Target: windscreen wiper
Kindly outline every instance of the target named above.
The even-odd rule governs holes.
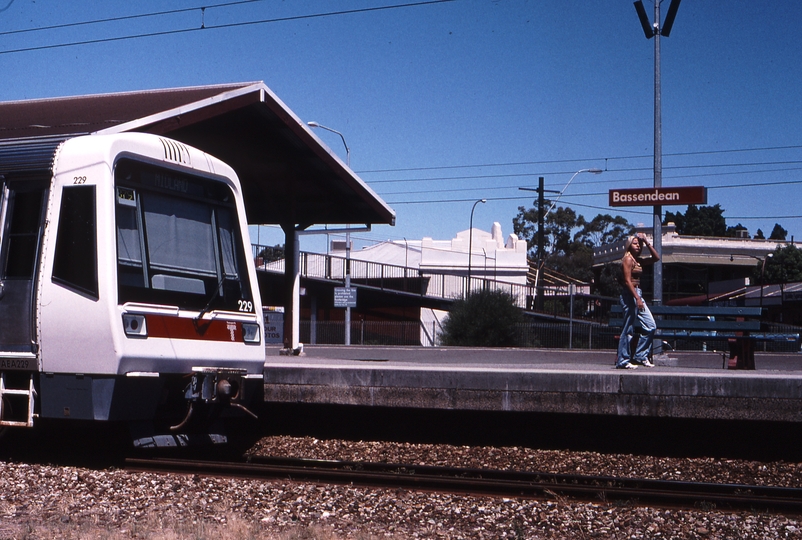
[[[201,319],[203,315],[211,311],[211,306],[215,299],[219,296],[220,290],[226,278],[225,274],[220,280],[217,285],[213,294],[207,303],[199,313],[194,319],[196,324]]]

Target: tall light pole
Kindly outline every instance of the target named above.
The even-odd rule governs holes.
[[[765,258],[762,258],[754,255],[746,254],[742,255],[744,256],[753,258],[757,260],[761,263],[760,294],[759,306],[761,310],[761,316],[762,318],[762,313],[764,293],[764,279],[766,263],[768,259],[773,257],[773,253],[768,253]],[[734,257],[732,254],[730,257],[730,261],[734,261]]]
[[[472,227],[474,213],[476,206],[480,203],[486,203],[486,199],[479,199],[473,203],[472,209],[470,214],[469,231],[469,247],[468,262],[467,283],[466,296],[470,294],[471,282],[471,276],[472,246],[472,237],[473,225]]]
[[[545,251],[544,247],[545,237],[544,231],[545,227],[545,217],[556,205],[562,195],[577,175],[584,173],[601,174],[603,170],[596,168],[587,168],[576,171],[560,192],[550,191],[558,194],[547,211],[543,212],[544,202],[544,193],[551,190],[545,190],[543,185],[544,177],[539,177],[539,187],[535,190],[528,188],[519,187],[519,190],[538,192],[538,238],[537,261],[537,269],[535,277],[535,291],[536,309],[542,309],[543,305],[543,292],[539,288],[539,284],[541,271],[545,263]]]
[[[307,123],[310,127],[323,129],[339,135],[342,141],[346,151],[346,162],[350,170],[350,150],[343,134],[336,130],[322,125],[317,122],[311,121]],[[350,236],[350,232],[346,231],[346,252],[345,283],[344,285],[350,296],[350,253],[351,249]],[[351,310],[350,306],[346,306],[345,317],[345,328],[344,345],[351,345],[350,327],[351,325]],[[348,229],[348,223],[345,228]]]
[[[660,59],[660,36],[669,37],[679,5],[681,0],[671,0],[665,22],[661,29],[660,22],[660,5],[663,0],[654,0],[654,21],[651,25],[641,0],[636,0],[634,4],[646,38],[655,38],[654,71],[654,187],[659,189],[662,185],[661,84]],[[659,255],[662,256],[662,206],[654,206],[653,215],[653,237],[652,244]],[[658,305],[662,303],[663,292],[662,273],[662,261],[658,260],[653,266],[653,302]]]
[[[768,259],[772,257],[774,253],[769,253],[763,260],[761,266],[761,285],[760,298],[760,302],[759,307],[760,305],[761,312],[760,316],[763,317],[762,307],[763,309],[764,285],[765,279],[764,279],[766,263]]]

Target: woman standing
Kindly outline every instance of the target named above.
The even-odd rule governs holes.
[[[622,259],[623,284],[623,290],[620,297],[624,321],[619,343],[616,368],[625,369],[636,369],[639,364],[648,367],[655,367],[648,357],[656,327],[654,318],[643,300],[640,283],[644,265],[651,265],[659,260],[659,256],[653,246],[649,244],[643,233],[628,238],[625,245],[625,253]],[[631,350],[631,341],[635,332],[636,323],[639,329],[639,335],[636,349],[633,357]],[[642,257],[643,247],[647,247],[651,257]]]

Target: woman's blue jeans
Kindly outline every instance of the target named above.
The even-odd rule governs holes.
[[[656,324],[652,315],[645,303],[643,309],[638,310],[635,298],[626,291],[619,296],[623,314],[623,326],[620,337],[616,367],[623,366],[630,362],[637,364],[641,363],[648,358],[656,328]],[[639,336],[636,350],[632,359],[631,351],[631,341],[635,333],[636,325],[639,329]],[[642,293],[640,288],[635,289],[642,301]]]

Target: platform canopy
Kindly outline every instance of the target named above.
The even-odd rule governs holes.
[[[395,212],[352,171],[262,82],[232,84],[7,102],[0,103],[0,142],[15,139],[129,132],[145,132],[166,136],[203,150],[231,165],[241,179],[248,222],[252,224],[273,224],[305,228],[317,224],[395,224]]]

